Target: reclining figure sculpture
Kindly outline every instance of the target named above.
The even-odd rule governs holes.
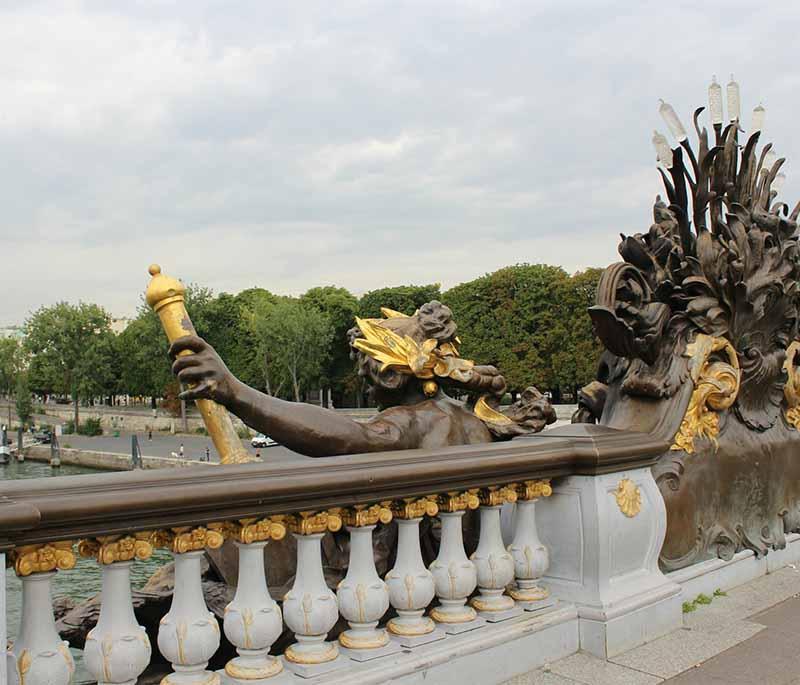
[[[384,319],[357,319],[357,326],[348,332],[353,357],[357,364],[359,376],[366,380],[380,412],[369,421],[359,422],[334,411],[309,404],[289,402],[262,393],[238,381],[210,345],[196,335],[184,336],[172,342],[173,370],[181,382],[192,387],[181,393],[183,399],[209,399],[225,407],[249,425],[296,452],[314,457],[414,448],[428,448],[489,442],[540,431],[556,417],[548,400],[532,386],[523,392],[518,401],[500,412],[499,401],[506,392],[506,381],[495,367],[478,365],[458,355],[459,341],[450,308],[434,300],[420,307],[412,317],[383,308]],[[452,399],[443,388],[479,396],[474,403]]]
[[[715,143],[697,121],[703,107],[693,114],[700,147],[696,156],[672,107],[663,102],[660,110],[679,144],[672,150],[660,133],[653,136],[668,201],[655,200],[654,222],[647,233],[623,237],[618,249],[624,261],[608,266],[599,282],[596,305],[589,311],[605,349],[596,381],[582,389],[573,422],[597,422],[614,427],[657,433],[672,445],[653,469],[667,506],[668,530],[660,561],[666,571],[711,558],[730,559],[737,550],[749,549],[760,555],[785,545],[785,533],[800,531],[800,408],[800,379],[796,370],[800,260],[796,234],[800,203],[790,213],[786,204],[776,200],[784,159],[777,159],[769,144],[757,152],[763,108],[756,108],[754,126],[743,146],[739,143],[738,84],[729,84],[729,123],[723,127],[721,89],[715,82],[708,91]]]

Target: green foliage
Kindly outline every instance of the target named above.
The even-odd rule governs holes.
[[[329,354],[333,328],[328,317],[317,309],[310,306],[305,306],[298,301],[285,299],[271,306],[257,316],[254,325],[265,359],[269,379],[280,379],[280,385],[286,382],[291,388],[294,401],[300,401],[302,392],[312,387],[318,387]]]
[[[25,350],[31,354],[30,379],[32,388],[41,393],[58,393],[71,396],[74,402],[77,417],[79,400],[112,393],[116,389],[118,373],[115,356],[116,341],[110,329],[110,317],[99,305],[81,303],[74,305],[62,302],[50,307],[43,307],[36,311],[25,324]]]
[[[62,426],[62,433],[66,435],[67,434],[75,434],[75,424],[74,419],[68,419]]]
[[[441,300],[442,296],[439,283],[419,286],[412,285],[389,287],[366,292],[359,300],[359,316],[363,318],[381,318],[380,307],[386,307],[408,315],[413,315],[418,308],[424,304],[433,300]]]
[[[28,379],[27,374],[22,373],[17,376],[16,383],[15,394],[16,398],[15,403],[15,407],[19,421],[23,424],[29,424],[33,416],[33,406],[30,389],[28,383]]]
[[[15,391],[19,375],[23,368],[23,357],[21,345],[16,339],[10,338],[2,338],[0,341],[0,394],[9,395]]]
[[[587,309],[594,301],[594,294],[600,270],[592,269],[569,276],[562,268],[545,265],[518,264],[456,286],[444,294],[444,301],[453,311],[462,343],[461,354],[481,364],[493,364],[501,370],[511,390],[520,391],[531,384],[542,390],[562,387],[572,389],[593,379],[601,348],[592,331]]]
[[[326,362],[323,367],[320,381],[321,387],[331,387],[338,393],[346,392],[349,378],[354,372],[347,335],[348,330],[354,326],[359,305],[358,301],[347,289],[330,286],[313,288],[305,293],[299,300],[302,305],[311,307],[324,314],[331,323],[332,333]]]
[[[683,613],[690,613],[696,610],[698,606],[711,604],[714,597],[723,597],[728,595],[719,589],[716,589],[713,593],[713,598],[705,594],[701,593],[693,600],[689,602],[689,601],[683,603]]]
[[[101,423],[99,418],[87,418],[78,428],[78,434],[88,436],[99,436],[103,434]]]

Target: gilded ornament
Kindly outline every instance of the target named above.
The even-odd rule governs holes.
[[[539,480],[525,481],[524,483],[516,485],[516,491],[519,499],[525,501],[535,500],[544,497],[548,497],[552,495],[552,488],[550,484],[550,479],[543,479]]]
[[[183,527],[173,528],[169,531],[157,531],[150,536],[150,541],[154,546],[167,547],[175,554],[181,554],[193,551],[200,551],[206,548],[217,549],[221,547],[225,538],[221,531],[201,526],[197,527]],[[220,527],[220,524],[209,524],[213,526]]]
[[[238,522],[229,522],[229,532],[226,536],[241,543],[246,544],[271,540],[280,540],[284,538],[286,534],[285,516],[281,515],[277,515],[262,519],[252,518],[239,520]]]
[[[85,558],[94,558],[101,564],[105,565],[120,562],[126,562],[135,559],[142,561],[151,557],[153,550],[153,546],[150,540],[151,534],[147,532],[140,532],[132,535],[100,536],[96,538],[84,539],[78,542],[78,553]]]
[[[388,502],[384,503],[372,505],[358,505],[342,510],[342,520],[344,525],[352,527],[359,527],[375,525],[379,522],[385,524],[391,522],[393,514],[390,507],[391,503]]]
[[[694,342],[687,346],[685,356],[690,357],[690,374],[695,387],[671,450],[682,450],[689,454],[695,453],[694,442],[696,438],[708,438],[717,447],[717,438],[719,434],[719,412],[728,409],[735,401],[739,390],[741,374],[737,352],[727,339],[698,334]],[[711,354],[723,352],[727,355],[729,363],[722,361],[710,361]]]
[[[25,545],[11,551],[10,556],[13,560],[15,571],[18,576],[25,577],[35,573],[42,573],[57,570],[69,570],[75,567],[76,560],[72,541],[61,541],[43,544],[31,545]]]
[[[437,516],[439,509],[436,499],[436,495],[419,498],[406,498],[400,501],[393,502],[391,506],[394,518],[405,519],[421,518],[425,516]]]
[[[514,422],[506,415],[494,409],[487,403],[486,396],[483,396],[478,399],[474,407],[474,412],[482,421],[498,425],[507,425]]]
[[[477,489],[473,489],[464,492],[452,491],[437,497],[436,502],[438,509],[443,512],[452,513],[460,511],[477,509],[480,505],[480,500]]]
[[[480,489],[479,494],[479,500],[481,505],[486,506],[499,506],[506,503],[515,503],[517,500],[517,494],[514,484],[507,486],[492,486]]]
[[[787,404],[785,415],[787,422],[796,429],[800,429],[800,371],[795,364],[795,358],[800,348],[800,341],[795,340],[791,343],[786,351],[786,358],[783,367],[787,375],[787,379],[784,389],[784,394]]]
[[[626,478],[621,480],[618,484],[614,494],[617,503],[622,513],[629,518],[635,517],[640,512],[642,503],[641,493],[639,487],[631,480]]]
[[[449,378],[463,382],[471,378],[474,361],[460,358],[455,342],[440,343],[436,339],[430,338],[419,343],[408,335],[400,335],[389,328],[382,326],[379,319],[363,319],[356,317],[357,326],[364,337],[355,339],[352,344],[358,350],[381,363],[381,372],[392,370],[422,379]]]
[[[308,535],[322,533],[329,531],[336,532],[340,530],[342,526],[341,508],[320,512],[307,511],[286,517],[286,526],[289,531],[298,535]]]

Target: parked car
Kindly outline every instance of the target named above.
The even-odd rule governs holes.
[[[33,437],[36,441],[42,444],[50,444],[52,441],[52,433],[50,429],[46,428],[34,432]]]
[[[257,433],[251,440],[251,445],[255,448],[263,448],[270,447],[278,445],[276,441],[269,437],[261,433]]]

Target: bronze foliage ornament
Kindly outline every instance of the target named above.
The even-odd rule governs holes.
[[[581,390],[574,422],[592,422],[656,434],[672,445],[652,469],[667,506],[668,530],[660,565],[667,571],[719,556],[726,558],[745,548],[761,554],[784,545],[786,533],[800,531],[800,435],[800,377],[796,372],[800,262],[797,237],[800,202],[791,208],[779,198],[784,160],[775,155],[771,142],[761,146],[765,109],[756,107],[748,132],[740,118],[739,85],[728,83],[728,112],[723,112],[721,86],[714,81],[709,89],[708,129],[703,123],[705,107],[695,110],[692,121],[698,144],[693,145],[674,109],[662,101],[659,109],[676,143],[657,132],[653,138],[665,195],[655,199],[652,222],[647,232],[623,235],[618,249],[623,260],[606,268],[599,282],[596,303],[588,312],[604,347],[596,380]]]

